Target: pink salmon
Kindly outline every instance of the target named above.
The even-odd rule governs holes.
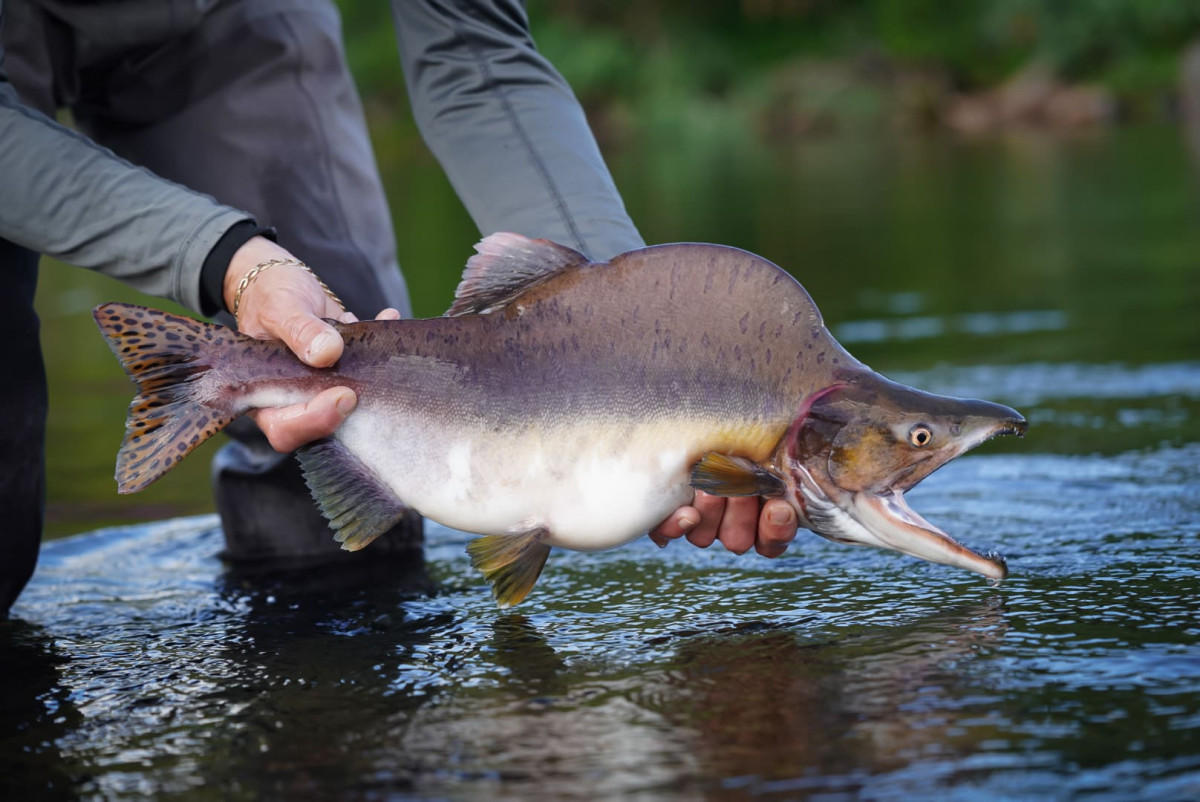
[[[157,479],[204,440],[250,409],[298,403],[331,386],[347,385],[358,393],[358,408],[333,436],[305,447],[298,453],[311,493],[346,550],[362,549],[410,508],[449,527],[484,535],[467,546],[474,566],[485,574],[501,607],[518,603],[531,591],[553,546],[584,551],[612,548],[640,536],[701,490],[717,495],[787,498],[805,528],[839,543],[870,545],[973,570],[997,582],[1008,572],[1003,557],[972,551],[915,513],[903,494],[947,461],[998,434],[1024,434],[1026,419],[1006,405],[934,395],[889,381],[852,357],[832,337],[811,297],[793,277],[767,260],[735,248],[706,244],[674,244],[642,248],[596,264],[563,245],[497,233],[477,245],[450,309],[443,318],[338,324],[346,350],[332,369],[309,369],[278,342],[253,339],[231,329],[132,305],[109,303],[94,310],[95,321],[137,388],[115,470],[120,493],[136,492]]]

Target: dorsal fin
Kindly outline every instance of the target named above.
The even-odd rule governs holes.
[[[471,313],[486,313],[503,307],[519,295],[563,270],[588,264],[587,257],[565,246],[543,239],[531,239],[519,234],[503,232],[490,235],[475,245],[477,253],[468,260],[462,279],[456,291],[455,299],[445,316],[456,316]]]

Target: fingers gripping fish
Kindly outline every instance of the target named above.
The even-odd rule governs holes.
[[[675,244],[638,249],[597,264],[561,244],[496,233],[477,245],[449,311],[442,318],[336,324],[346,343],[342,358],[331,369],[310,369],[278,342],[253,339],[227,328],[124,303],[100,306],[93,317],[137,387],[115,471],[120,493],[134,492],[153,482],[207,438],[250,409],[299,403],[332,386],[350,386],[358,395],[358,406],[334,436],[302,448],[298,455],[313,496],[346,550],[362,549],[410,508],[447,526],[483,535],[468,546],[473,564],[488,578],[502,607],[518,603],[531,591],[553,546],[584,551],[611,548],[636,538],[690,499],[695,487],[722,496],[756,495],[788,499],[806,528],[837,542],[877,546],[973,570],[997,580],[1007,573],[1001,557],[975,553],[920,517],[905,504],[903,494],[943,463],[999,433],[1024,433],[1026,422],[1016,411],[990,402],[942,397],[892,383],[853,358],[832,338],[808,293],[791,276],[765,259],[737,249],[709,244]]]

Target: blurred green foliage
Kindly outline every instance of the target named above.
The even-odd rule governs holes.
[[[1200,33],[1200,4],[1192,0],[819,0],[715,0],[701,4],[677,0],[577,0],[567,3],[536,0],[530,3],[531,20],[542,49],[553,48],[556,64],[586,92],[615,87],[591,81],[602,63],[590,59],[612,60],[613,45],[595,46],[616,39],[638,46],[631,63],[611,75],[625,75],[624,93],[636,88],[629,73],[643,71],[636,58],[667,47],[701,86],[726,86],[792,58],[860,58],[868,54],[902,64],[917,64],[945,69],[960,86],[985,86],[1000,81],[1029,60],[1045,61],[1064,78],[1097,82],[1132,91],[1161,91],[1173,87],[1176,60],[1181,49]],[[567,31],[570,47],[560,47],[559,38]]]
[[[1095,84],[1111,92],[1125,118],[1145,119],[1171,113],[1180,52],[1200,34],[1200,3],[1195,0],[776,0],[531,0],[528,5],[535,41],[576,90],[602,139],[619,140],[631,135],[675,135],[681,126],[704,136],[707,128],[749,127],[766,134],[816,130],[834,114],[840,127],[880,123],[901,76],[917,73],[935,76],[939,92],[981,91],[998,85],[1029,64],[1043,65],[1064,82]],[[387,5],[366,0],[341,0],[349,55],[375,125],[381,115],[398,135],[415,134],[410,121],[396,110],[402,91]],[[385,148],[384,161],[400,155]]]

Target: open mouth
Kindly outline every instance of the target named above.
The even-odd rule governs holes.
[[[880,494],[864,491],[847,494],[841,504],[831,498],[802,466],[795,466],[798,493],[805,525],[817,534],[836,542],[888,549],[929,561],[968,569],[984,575],[993,584],[997,584],[1008,575],[1006,560],[997,553],[982,554],[962,544],[921,516],[908,505],[902,492],[894,490]]]
[[[980,573],[995,583],[1006,577],[1008,572],[1006,561],[1001,555],[994,553],[982,554],[960,543],[935,525],[931,524],[909,506],[902,493],[895,491],[879,495],[862,492],[854,494],[852,502],[856,518],[887,548],[930,561],[964,568]]]
[[[1006,560],[996,553],[981,553],[964,545],[908,507],[904,494],[943,465],[990,439],[1003,435],[1024,436],[1029,424],[1015,409],[987,401],[939,396],[896,384],[875,374],[858,371],[842,382],[812,396],[820,401],[804,406],[788,434],[787,468],[794,483],[795,498],[804,525],[817,534],[836,542],[888,549],[933,562],[959,567],[982,574],[994,584],[1008,576]]]

